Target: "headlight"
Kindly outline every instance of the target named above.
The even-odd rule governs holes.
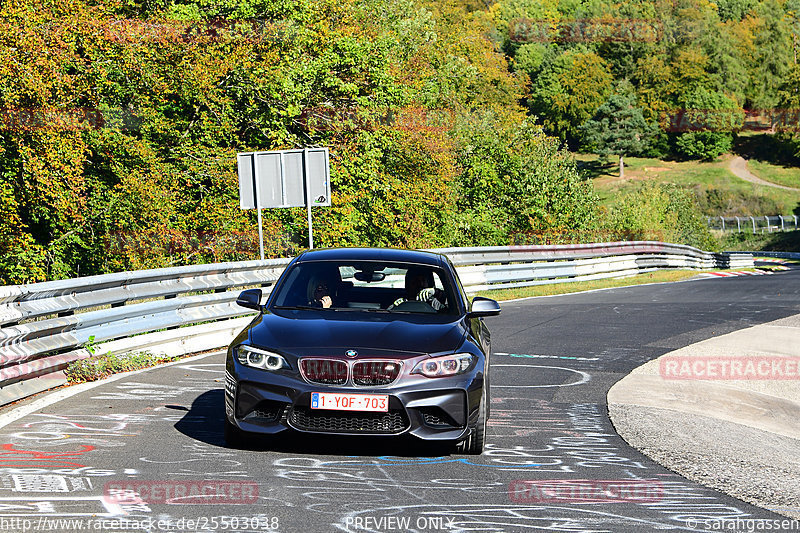
[[[475,358],[472,354],[466,353],[455,354],[431,358],[417,363],[412,371],[412,374],[421,374],[429,378],[451,376],[461,374],[467,371],[472,365]]]
[[[284,368],[289,368],[289,365],[281,355],[249,346],[245,345],[241,345],[234,348],[234,354],[237,360],[242,364],[251,367],[274,371]]]

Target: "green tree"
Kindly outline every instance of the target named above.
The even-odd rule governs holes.
[[[718,11],[720,19],[724,22],[730,21],[737,22],[741,21],[753,8],[757,4],[756,0],[717,0]]]
[[[702,88],[698,88],[692,92],[679,98],[681,109],[672,128],[682,132],[676,135],[674,141],[676,150],[679,155],[691,159],[712,160],[731,149],[735,132],[741,127],[744,117],[744,112],[734,99],[724,94]]]
[[[748,65],[746,59],[748,50],[739,40],[737,33],[741,30],[738,23],[721,24],[717,23],[709,26],[708,30],[701,35],[701,42],[708,59],[707,71],[709,78],[709,86],[715,90],[733,96],[740,104],[745,101],[747,86],[749,80]]]
[[[611,154],[616,154],[619,158],[619,168],[620,178],[624,178],[624,163],[623,159],[625,155],[638,155],[648,149],[650,141],[657,132],[657,127],[648,123],[644,118],[642,109],[637,106],[634,95],[615,93],[598,109],[593,118],[585,123],[582,128],[584,132],[584,146],[605,159]]]
[[[757,109],[770,109],[775,107],[779,102],[778,91],[794,62],[794,56],[791,29],[788,18],[781,3],[777,0],[764,0],[756,7],[753,21],[753,60],[750,66],[750,84],[748,93],[749,107]]]
[[[794,65],[785,80],[778,93],[779,101],[779,106],[782,112],[776,117],[778,118],[776,127],[778,136],[785,141],[788,146],[793,152],[795,157],[800,157],[800,135],[798,129],[796,110],[800,109],[800,65]]]
[[[530,107],[532,113],[539,117],[547,130],[574,144],[579,144],[581,133],[580,126],[593,116],[595,112],[606,100],[610,94],[613,80],[608,63],[594,52],[579,48],[566,51],[545,67],[534,82],[531,90]]]
[[[573,159],[567,151],[560,148],[558,140],[544,134],[542,127],[527,120],[498,129],[496,118],[489,114],[483,113],[470,116],[459,122],[457,130],[458,164],[465,170],[457,176],[457,205],[459,237],[455,244],[506,245],[510,235],[527,236],[560,236],[568,232],[574,240],[591,239],[588,231],[597,225],[597,198],[589,183],[582,181]]]

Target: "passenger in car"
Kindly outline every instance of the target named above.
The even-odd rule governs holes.
[[[419,301],[427,303],[437,311],[447,308],[447,301],[446,294],[443,290],[435,288],[434,274],[431,270],[420,268],[409,268],[405,276],[405,280],[406,296],[397,299],[388,308],[390,310],[407,301]]]

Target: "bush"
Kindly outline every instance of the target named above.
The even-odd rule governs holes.
[[[99,380],[114,374],[146,368],[177,359],[176,357],[158,356],[148,352],[140,352],[126,355],[102,355],[70,363],[65,372],[69,383],[79,383]],[[91,351],[91,347],[86,347]]]
[[[620,238],[632,240],[653,240],[690,245],[705,250],[715,250],[720,246],[711,233],[704,218],[700,213],[695,196],[691,191],[672,185],[656,184],[646,184],[639,190],[625,195],[611,214],[611,226],[618,234]]]
[[[683,108],[682,123],[676,126],[690,131],[676,135],[674,142],[676,151],[679,155],[691,159],[713,160],[721,154],[730,151],[733,144],[734,131],[741,127],[744,117],[744,112],[735,100],[719,92],[707,90],[701,87],[679,99],[679,105]]]
[[[733,141],[733,134],[728,132],[698,131],[700,132],[687,132],[679,135],[675,140],[675,147],[678,154],[688,159],[713,160],[721,154],[730,151]]]
[[[758,233],[754,234],[743,231],[742,233],[734,232],[727,232],[722,238],[722,249],[730,251],[767,251],[800,252],[800,231],[768,233]]]
[[[782,213],[786,210],[772,198],[754,193],[749,194],[741,192],[714,188],[705,189],[697,186],[695,190],[698,201],[698,206],[702,214],[709,216],[760,216],[765,214]]]

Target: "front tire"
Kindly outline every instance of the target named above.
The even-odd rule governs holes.
[[[481,455],[485,446],[486,429],[488,416],[487,415],[487,399],[486,386],[484,386],[477,416],[474,424],[470,424],[470,433],[468,437],[457,444],[457,450],[461,453],[472,455]]]
[[[226,417],[224,425],[224,439],[227,445],[232,448],[237,448],[237,449],[245,447],[246,440],[246,436],[244,432],[232,423]]]

